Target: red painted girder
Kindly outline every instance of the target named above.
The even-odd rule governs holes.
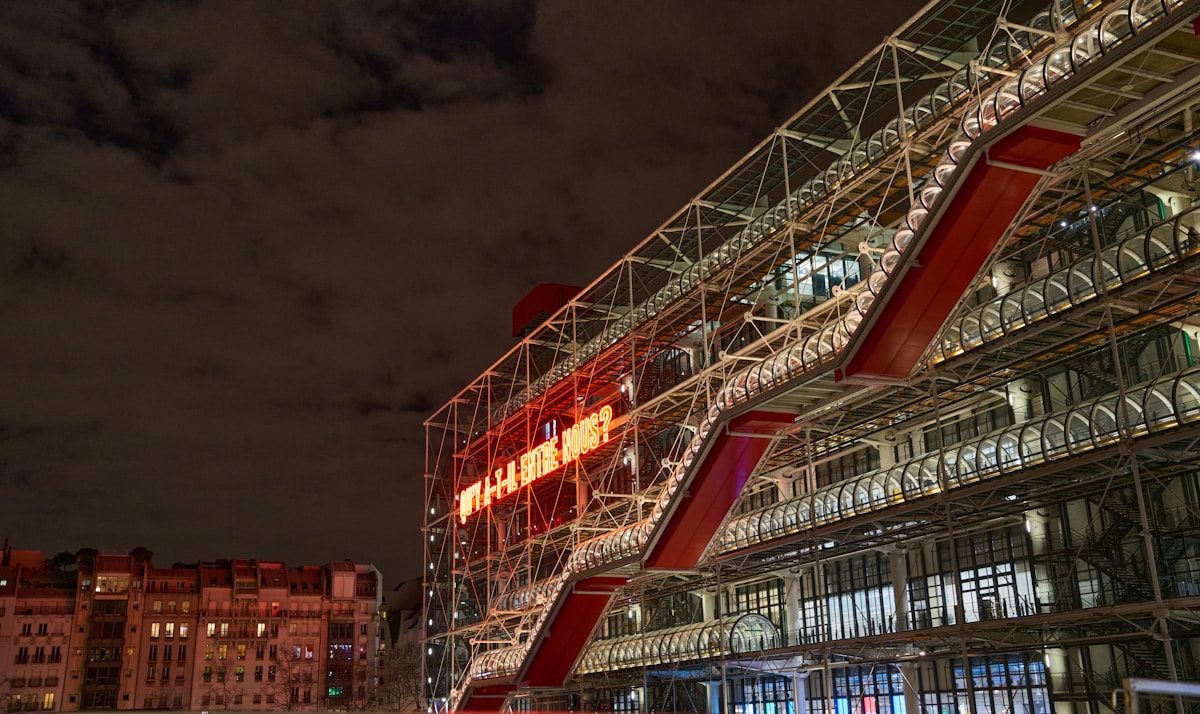
[[[729,512],[751,474],[759,463],[770,444],[770,437],[795,421],[793,414],[766,411],[753,411],[734,418],[719,432],[709,452],[689,483],[682,484],[687,493],[673,512],[666,515],[667,521],[660,536],[651,549],[644,563],[645,569],[680,570],[695,568],[708,544]]]
[[[561,687],[574,668],[596,625],[615,596],[628,580],[619,576],[592,576],[567,587],[566,595],[557,610],[551,612],[548,620],[543,624],[539,638],[524,664],[524,676],[520,678],[522,686],[537,687]]]
[[[516,690],[516,686],[509,684],[495,684],[471,689],[456,711],[461,712],[496,712],[501,709],[508,695]]]
[[[893,381],[907,378],[1037,184],[1040,174],[999,166],[983,158],[974,165],[920,249],[912,266],[900,278],[900,282],[841,375],[849,381]],[[1079,149],[1081,137],[1027,125],[1002,139],[987,152],[991,161],[1039,170],[1044,170]]]

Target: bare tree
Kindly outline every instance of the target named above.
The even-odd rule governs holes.
[[[11,678],[4,678],[0,680],[0,708],[6,712],[12,712],[21,710],[21,700],[13,698],[12,685]]]
[[[424,685],[421,679],[421,643],[414,638],[401,637],[381,655],[380,668],[380,692],[381,704],[385,710],[405,712],[424,712],[425,706]]]
[[[325,700],[324,693],[319,687],[320,662],[316,659],[297,657],[294,649],[285,642],[278,647],[274,658],[269,660],[271,668],[268,672],[267,681],[263,691],[266,696],[266,705],[280,711],[300,711],[321,709]]]

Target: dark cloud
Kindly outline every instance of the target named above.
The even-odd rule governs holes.
[[[915,5],[851,0],[829,7],[791,1],[554,3],[481,0],[97,2],[41,0],[0,3],[0,390],[0,499],[8,505],[3,535],[50,552],[87,545],[118,550],[145,543],[165,561],[240,555],[308,562],[347,557],[378,562],[390,580],[419,572],[423,420],[511,346],[508,310],[536,281],[587,284],[905,18]]]

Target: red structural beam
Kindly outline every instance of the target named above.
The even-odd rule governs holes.
[[[897,381],[908,377],[1041,178],[1039,173],[1080,148],[1079,136],[1028,125],[1018,129],[989,149],[987,156],[974,165],[920,249],[909,269],[900,278],[900,282],[841,375],[847,381]]]
[[[560,606],[549,617],[543,625],[538,639],[526,660],[523,677],[519,677],[522,686],[538,688],[546,687],[561,688],[574,668],[595,626],[603,615],[613,598],[626,583],[628,579],[618,576],[592,576],[569,586]]]
[[[729,512],[751,474],[758,465],[770,444],[770,437],[794,421],[794,415],[776,412],[753,411],[730,420],[717,436],[707,456],[689,483],[684,484],[687,493],[673,513],[667,514],[667,522],[644,562],[644,568],[655,570],[681,570],[695,568],[704,551]]]
[[[461,702],[457,711],[464,712],[495,712],[500,711],[508,695],[516,690],[516,686],[511,684],[499,684],[473,688]]]

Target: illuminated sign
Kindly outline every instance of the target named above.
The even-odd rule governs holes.
[[[469,516],[508,496],[567,465],[609,441],[609,428],[613,413],[612,406],[603,406],[597,411],[581,419],[561,434],[553,436],[494,470],[492,474],[461,490],[457,498],[460,521],[465,524]]]

